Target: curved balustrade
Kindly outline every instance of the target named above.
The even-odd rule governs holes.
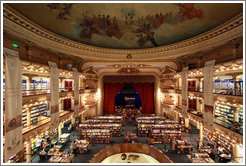
[[[96,154],[95,154],[89,162],[92,163],[100,163],[106,158],[115,154],[122,153],[132,152],[133,153],[140,153],[148,155],[154,158],[161,163],[173,163],[173,161],[168,157],[164,154],[163,155],[162,151],[153,146],[145,144],[137,143],[122,143],[120,144],[114,144],[105,148],[101,150]]]

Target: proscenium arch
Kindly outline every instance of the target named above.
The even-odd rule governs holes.
[[[161,115],[161,104],[159,99],[158,98],[158,93],[160,89],[160,78],[158,74],[153,72],[149,72],[151,73],[145,73],[131,74],[131,76],[139,76],[139,75],[143,76],[147,75],[148,76],[154,76],[155,79],[154,84],[154,110],[156,115]],[[104,111],[104,86],[103,77],[108,75],[111,76],[113,75],[118,76],[129,76],[129,74],[110,73],[109,73],[103,73],[99,75],[98,84],[98,89],[100,90],[100,94],[97,107],[97,116],[102,115],[103,115]]]

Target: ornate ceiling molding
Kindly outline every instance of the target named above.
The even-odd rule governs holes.
[[[87,45],[64,38],[49,31],[41,27],[23,16],[5,4],[4,3],[3,14],[3,30],[10,34],[30,41],[42,47],[54,50],[68,55],[72,55],[77,57],[95,59],[120,61],[125,60],[129,61],[159,59],[174,59],[180,56],[191,54],[207,49],[213,48],[223,44],[237,37],[243,36],[243,13],[240,14],[222,25],[207,32],[190,39],[180,42],[168,45],[155,48],[143,49],[113,49],[101,48]],[[131,55],[131,58],[127,58],[127,55]]]
[[[143,73],[144,74],[149,75],[149,73],[157,73],[155,74],[159,75],[160,71],[159,69],[151,68],[149,69],[144,69],[146,70],[142,69],[139,69],[140,72],[136,73],[132,73],[122,72],[121,73],[117,72],[121,69],[100,69],[98,72],[99,75],[106,73],[111,73],[111,75],[113,75],[117,73],[118,74],[122,75],[126,74],[127,76],[127,74],[134,75],[134,74],[138,75]]]
[[[168,66],[166,66],[162,72],[160,73],[164,75],[169,74],[174,74],[176,72],[175,69],[172,68]]]
[[[167,66],[168,66],[173,69],[177,70],[178,68],[177,64],[171,61],[165,62],[130,62],[124,62],[126,61],[120,62],[100,62],[96,61],[98,62],[88,62],[84,63],[81,69],[81,70],[85,70],[91,67],[92,65],[94,69],[99,72],[100,69],[112,69],[129,68],[134,68],[145,69],[149,69],[153,68],[162,70],[163,69]]]
[[[93,66],[90,66],[90,67],[83,71],[83,74],[87,75],[85,74],[92,75],[97,75],[97,73],[93,68]]]
[[[155,76],[152,74],[146,75],[142,75],[142,72],[141,75],[140,75],[136,73],[132,75],[109,75],[105,74],[103,77],[103,82],[106,83],[126,83],[124,82],[130,83],[134,82],[135,83],[154,83],[155,81]]]

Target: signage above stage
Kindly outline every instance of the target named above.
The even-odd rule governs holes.
[[[137,75],[131,76],[128,75],[124,76],[111,75],[109,76],[104,76],[103,79],[104,83],[154,83],[155,81],[155,77],[150,75],[139,75],[135,76]]]

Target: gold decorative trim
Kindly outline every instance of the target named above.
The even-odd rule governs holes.
[[[141,72],[139,69],[135,68],[121,68],[121,69],[116,72],[119,73],[123,73],[132,74],[136,74]]]

